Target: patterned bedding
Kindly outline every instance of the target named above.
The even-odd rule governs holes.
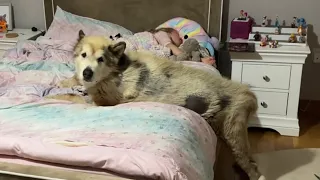
[[[181,107],[165,104],[143,102],[139,103],[131,103],[110,107],[95,107],[57,100],[43,99],[46,95],[69,93],[82,94],[78,89],[59,89],[54,87],[55,82],[73,75],[74,67],[72,60],[72,51],[73,45],[61,40],[51,40],[45,37],[41,37],[34,41],[24,41],[18,42],[17,47],[8,51],[0,62],[0,155],[6,155],[40,161],[83,167],[88,167],[115,172],[120,174],[144,177],[156,179],[166,179],[213,180],[213,166],[215,159],[216,136],[208,124],[197,114]],[[215,69],[202,63],[189,62],[185,64],[215,73]]]
[[[159,45],[157,41],[154,37],[152,33],[145,31],[147,32],[142,32],[136,33],[132,35],[121,35],[124,36],[114,40],[117,42],[121,42],[122,41],[126,42],[127,46],[127,50],[136,50],[134,51],[141,50],[147,50],[158,56],[163,57],[169,57],[171,52],[169,48]]]

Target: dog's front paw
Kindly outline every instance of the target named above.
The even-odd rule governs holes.
[[[125,91],[124,90],[123,97],[125,99],[132,99],[136,98],[139,94],[139,92],[134,90],[129,91],[129,90]]]
[[[56,87],[61,88],[72,88],[72,87],[81,85],[73,76],[72,78],[66,79],[63,80],[58,82],[56,85]]]
[[[262,175],[261,175],[258,180],[266,180],[266,177]]]
[[[59,81],[57,84],[55,84],[56,87],[61,88],[72,88],[73,87],[69,80],[68,79],[66,80]]]

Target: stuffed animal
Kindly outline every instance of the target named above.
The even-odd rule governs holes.
[[[180,49],[184,52],[176,56],[174,55],[170,57],[172,60],[179,61],[191,61],[200,62],[201,60],[200,46],[197,40],[192,38],[190,38],[184,42],[181,46]]]
[[[6,14],[2,15],[4,16],[0,16],[0,32],[2,32],[6,33],[8,28],[8,25],[6,19]]]

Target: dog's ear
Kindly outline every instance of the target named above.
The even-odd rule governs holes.
[[[78,37],[78,41],[80,41],[84,36],[85,38],[85,32],[84,34],[83,30],[79,30]]]
[[[126,43],[124,42],[119,42],[113,45],[109,46],[109,48],[108,48],[111,53],[118,58],[121,58],[124,54],[126,47]]]

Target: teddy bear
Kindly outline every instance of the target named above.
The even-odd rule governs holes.
[[[170,58],[173,60],[178,61],[191,61],[200,62],[201,60],[200,46],[198,41],[196,39],[190,38],[184,42],[181,46],[180,49],[184,52],[176,56],[174,55],[173,54]]]

